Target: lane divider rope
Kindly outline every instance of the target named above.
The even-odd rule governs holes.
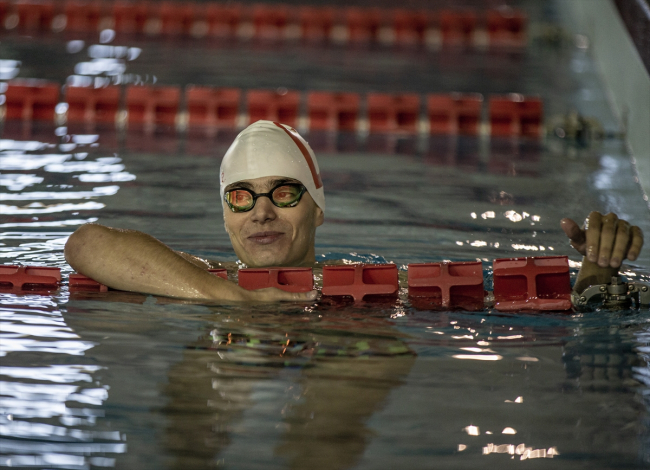
[[[408,46],[423,46],[433,50],[442,47],[500,48],[520,48],[526,46],[528,18],[523,11],[504,5],[498,8],[477,9],[463,8],[433,10],[424,9],[318,6],[293,6],[282,4],[257,4],[249,5],[237,3],[150,1],[127,2],[123,1],[79,0],[56,1],[52,0],[0,0],[0,32],[93,34],[110,29],[119,34],[138,35],[149,37],[230,40],[260,40],[269,42],[300,41],[311,43],[329,43],[337,45],[370,44]]]
[[[572,309],[570,273],[567,256],[536,257],[494,259],[493,264],[493,293],[484,291],[483,262],[452,262],[413,264],[407,266],[408,277],[407,286],[409,297],[413,307],[425,309],[451,309],[482,310],[486,305],[500,311],[567,311]],[[321,293],[325,297],[343,298],[350,297],[355,301],[397,298],[400,287],[398,269],[396,264],[361,264],[348,265],[323,265]],[[290,292],[307,292],[315,288],[313,270],[309,267],[272,267],[268,268],[243,268],[238,270],[238,284],[245,289],[257,289],[273,287]],[[0,267],[0,289],[18,293],[27,289],[40,290],[57,289],[61,282],[60,268],[4,265]],[[69,279],[70,294],[81,291],[93,291],[106,292],[108,287],[79,274],[70,274]],[[228,280],[226,269],[209,270],[214,275]]]
[[[61,85],[57,83],[33,79],[19,79],[0,84],[0,121],[53,121],[59,125],[80,126],[90,129],[96,125],[114,126],[118,129],[142,129],[149,132],[162,128],[172,131],[238,129],[261,119],[280,122],[296,128],[301,132],[322,131],[411,135],[484,135],[496,137],[524,137],[537,139],[545,135],[542,98],[514,93],[503,95],[490,95],[486,109],[483,95],[476,93],[370,93],[365,94],[327,91],[267,90],[210,87],[189,85],[184,89],[178,86],[132,85],[124,86],[111,85],[103,87]]]

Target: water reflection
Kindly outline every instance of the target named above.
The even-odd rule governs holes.
[[[59,265],[63,264],[64,260],[62,251],[68,236],[71,233],[53,232],[28,233],[22,232],[4,232],[0,234],[0,258],[8,259],[15,263],[15,260],[25,261],[31,264],[46,263],[53,265]],[[38,222],[27,223],[26,221],[24,226],[30,227],[37,226]],[[19,225],[14,223],[1,224],[6,227],[13,227]],[[61,226],[62,222],[56,222],[51,225],[57,228]]]
[[[350,468],[360,459],[372,433],[365,424],[384,404],[391,391],[403,384],[416,358],[404,343],[405,337],[394,329],[392,322],[381,319],[363,318],[350,312],[325,312],[321,310],[320,315],[306,312],[301,315],[301,326],[297,328],[292,316],[286,318],[276,315],[238,313],[219,323],[202,339],[188,347],[181,362],[171,367],[165,392],[170,400],[164,411],[171,421],[166,431],[165,448],[176,457],[174,468],[201,468],[218,459],[225,464],[260,463],[268,445],[279,439],[270,456],[286,460],[288,468]],[[261,449],[247,449],[248,456],[241,455],[241,445],[252,440],[259,443]],[[281,336],[282,324],[286,324],[287,333]],[[366,326],[361,330],[356,326],[361,322]],[[271,320],[274,328],[264,326]]]
[[[0,60],[0,80],[10,80],[14,78],[19,74],[21,65],[21,61],[11,60]],[[5,103],[0,102],[0,106]],[[0,85],[0,91],[2,88]]]
[[[0,155],[0,167],[4,170],[35,170],[51,164],[61,164],[71,158],[71,155],[47,154],[35,154],[15,153],[5,152]]]
[[[0,200],[10,200],[14,201],[21,200],[32,200],[71,199],[88,199],[103,196],[110,196],[116,194],[119,189],[119,186],[105,186],[94,188],[90,191],[47,191],[20,193],[0,193]]]
[[[44,232],[34,232],[28,229],[42,227],[57,228],[78,226],[88,222],[96,221],[97,217],[79,216],[83,213],[94,213],[104,208],[105,204],[101,200],[116,195],[121,188],[117,183],[135,180],[135,175],[127,172],[121,158],[114,156],[103,156],[95,150],[97,135],[66,135],[66,128],[55,128],[55,132],[62,138],[72,141],[73,148],[59,146],[59,153],[52,153],[52,145],[37,141],[20,141],[0,138],[0,185],[7,189],[0,194],[0,214],[4,215],[0,224],[1,228],[24,228],[27,232],[4,232],[0,237],[0,258],[12,258],[18,261],[63,264],[62,248],[70,232],[48,234]]]
[[[548,449],[533,449],[532,447],[528,447],[523,443],[518,445],[506,444],[496,445],[491,443],[483,447],[483,454],[486,455],[493,453],[502,453],[520,456],[520,460],[524,460],[538,458],[551,458],[560,455],[556,448],[552,447]]]
[[[0,186],[5,186],[8,190],[13,191],[21,191],[26,188],[35,184],[42,183],[45,178],[30,174],[9,174],[5,173],[0,176]]]
[[[454,449],[472,462],[475,457],[528,459],[535,458],[575,459],[582,455],[582,448],[607,437],[597,454],[602,461],[615,462],[620,446],[632,447],[636,430],[629,424],[640,420],[641,410],[632,409],[631,377],[635,354],[625,347],[642,316],[628,319],[626,328],[616,316],[527,315],[416,311],[406,308],[405,315],[389,321],[394,307],[349,306],[336,309],[324,305],[308,308],[202,308],[171,300],[124,293],[80,293],[69,307],[78,310],[73,327],[125,339],[124,320],[130,333],[139,332],[128,344],[142,351],[128,374],[154,373],[140,367],[160,357],[161,342],[170,341],[169,349],[184,348],[178,359],[157,366],[164,376],[159,389],[166,404],[160,408],[166,424],[157,449],[169,457],[167,468],[207,468],[214,464],[249,466],[364,468],[364,456],[387,456],[389,462],[411,461],[415,467],[428,459],[451,463]],[[601,361],[599,353],[590,359],[590,348],[598,348],[602,334],[621,339],[608,346],[609,356],[620,372],[606,376],[605,381],[593,376]],[[190,343],[178,342],[169,322],[173,317],[186,328],[198,321],[202,336]],[[499,354],[500,361],[459,361],[453,357],[458,351],[483,355]],[[113,369],[120,359],[116,355],[121,341],[106,346]],[[116,305],[95,320],[87,314],[112,302]],[[607,423],[620,423],[618,435],[612,438]],[[570,364],[577,361],[583,367],[577,378]],[[565,360],[559,361],[559,351],[564,351]]]
[[[5,205],[0,205],[0,211],[5,214],[10,215],[44,214],[48,214],[62,212],[66,212],[86,210],[88,211],[101,209],[105,207],[104,203],[92,202],[80,203],[76,204],[72,203],[54,204],[46,205],[39,202],[35,202],[22,207]]]
[[[107,386],[102,386],[94,376],[104,367],[88,363],[84,356],[96,343],[83,340],[67,326],[56,304],[50,296],[0,294],[0,354],[3,358],[0,375],[0,465],[10,467],[87,468],[91,465],[109,465],[115,460],[107,456],[126,452],[125,438],[119,431],[98,429],[98,419],[104,416],[103,405],[108,396]]]
[[[115,455],[126,452],[126,436],[105,422],[105,405],[110,390],[99,378],[105,368],[89,361],[88,354],[98,343],[83,339],[66,324],[59,306],[67,297],[66,289],[27,294],[0,293],[0,426],[0,466],[78,469],[115,466]],[[50,138],[71,142],[62,146],[33,140],[0,139],[0,185],[7,190],[0,192],[1,227],[17,230],[0,233],[0,257],[9,262],[63,267],[64,271],[70,271],[63,258],[63,247],[72,228],[91,221],[96,221],[98,217],[82,217],[80,213],[95,213],[106,206],[101,200],[115,196],[121,187],[115,183],[135,179],[116,156],[103,156],[95,151],[97,136],[68,136],[63,128],[49,127]]]

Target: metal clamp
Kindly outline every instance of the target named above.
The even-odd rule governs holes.
[[[609,284],[594,285],[587,288],[580,294],[572,292],[572,302],[575,307],[584,307],[593,302],[601,303],[604,308],[617,310],[632,308],[633,303],[637,308],[650,307],[650,287],[646,284],[638,282],[631,282],[627,283],[623,282],[620,276],[613,276]]]

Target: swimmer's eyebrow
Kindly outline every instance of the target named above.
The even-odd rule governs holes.
[[[282,179],[273,180],[271,181],[269,186],[272,188],[273,187],[284,184],[302,184],[301,182],[295,179],[291,178],[280,178]]]
[[[253,186],[249,183],[245,182],[237,182],[231,184],[226,187],[224,191],[226,192],[232,189],[238,188],[254,190]]]

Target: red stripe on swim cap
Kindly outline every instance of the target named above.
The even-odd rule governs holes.
[[[317,173],[315,165],[313,161],[309,152],[303,143],[282,125],[277,122],[273,122],[276,126],[282,129],[294,142],[300,150],[304,157],[310,169],[312,176],[316,189],[320,189],[323,185],[321,177],[319,173]]]

